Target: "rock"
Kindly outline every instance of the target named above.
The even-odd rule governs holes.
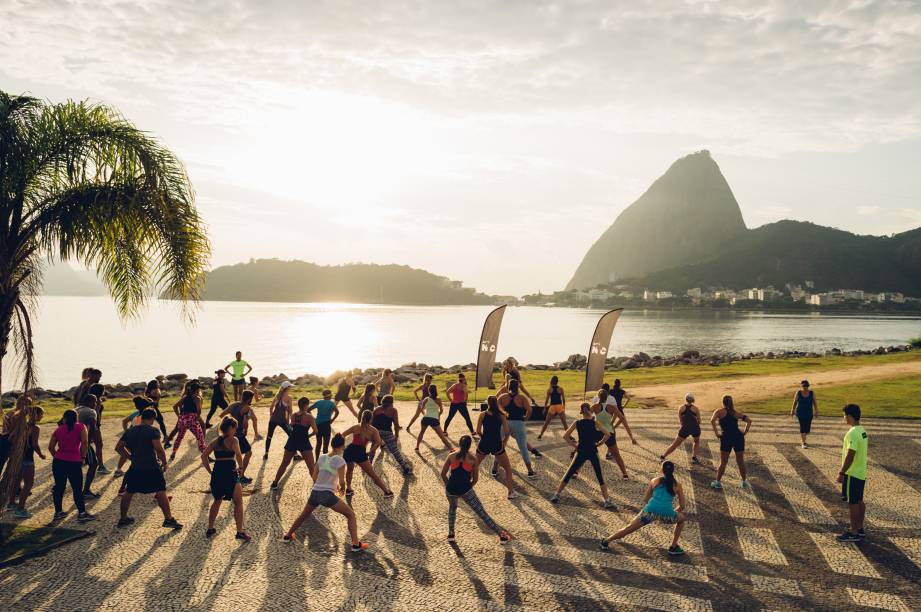
[[[689,350],[682,353],[681,358],[685,359],[700,358],[700,352],[696,350]]]
[[[165,376],[166,380],[177,381],[185,380],[189,377],[183,373],[177,373],[175,374],[170,374]]]

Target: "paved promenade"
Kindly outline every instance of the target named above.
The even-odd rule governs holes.
[[[282,544],[280,535],[304,505],[309,478],[302,463],[295,464],[277,493],[268,488],[280,460],[285,435],[278,431],[269,460],[262,462],[263,443],[256,443],[249,473],[255,480],[246,499],[246,526],[254,541],[245,545],[235,540],[230,507],[225,502],[213,540],[204,539],[209,502],[208,478],[189,435],[167,475],[174,513],[186,528],[176,533],[160,528],[162,517],[151,497],[136,496],[131,511],[138,521],[128,529],[117,529],[119,479],[100,474],[94,487],[103,497],[87,503],[100,520],[86,525],[95,535],[0,573],[0,610],[298,610],[381,610],[652,609],[663,610],[862,609],[913,610],[921,605],[921,422],[866,420],[871,445],[866,542],[856,545],[835,542],[846,516],[834,482],[845,425],[838,417],[817,419],[810,449],[800,450],[795,420],[757,415],[746,445],[752,490],[742,490],[732,461],[721,492],[708,488],[719,453],[712,432],[703,434],[701,456],[705,465],[691,467],[689,447],[674,454],[679,476],[689,494],[689,520],[681,542],[688,554],[673,560],[665,552],[671,530],[657,524],[644,528],[607,552],[598,550],[597,539],[624,524],[638,509],[647,480],[658,472],[658,456],[678,430],[672,410],[627,411],[639,444],[634,447],[619,429],[618,438],[632,478],[623,482],[614,463],[605,462],[605,474],[618,510],[604,510],[590,468],[569,485],[559,506],[548,501],[569,460],[558,423],[537,443],[537,423],[531,426],[531,441],[546,454],[534,462],[540,478],[527,481],[513,440],[508,446],[520,499],[507,501],[504,488],[484,470],[476,490],[490,514],[516,538],[504,548],[462,503],[458,515],[458,542],[453,546],[445,540],[447,504],[438,474],[446,453],[424,444],[421,456],[413,453],[414,442],[404,432],[400,443],[417,468],[415,477],[405,480],[388,454],[375,463],[397,495],[387,501],[369,479],[356,475],[354,503],[361,536],[372,545],[366,553],[350,554],[344,519],[321,508],[300,531],[307,544]],[[30,502],[35,526],[48,523],[52,516],[49,463],[39,462],[37,491]],[[115,421],[105,422],[107,466],[114,468]],[[462,432],[462,421],[453,421],[450,434],[456,439]],[[404,403],[401,416],[406,423],[413,407]],[[76,527],[75,512],[63,524]],[[43,446],[52,427],[43,427]]]

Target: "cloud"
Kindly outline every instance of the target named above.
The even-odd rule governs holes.
[[[864,205],[858,207],[857,211],[860,216],[875,216],[881,213],[883,209],[879,206],[871,205]]]

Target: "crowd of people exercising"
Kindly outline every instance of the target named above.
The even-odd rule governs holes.
[[[183,528],[172,514],[165,476],[187,432],[193,435],[202,468],[210,474],[211,503],[205,536],[214,538],[219,511],[224,501],[232,504],[237,540],[250,541],[244,522],[243,489],[254,481],[247,475],[255,443],[264,440],[263,461],[267,461],[274,436],[281,429],[286,435],[284,450],[269,489],[277,496],[292,463],[304,463],[313,484],[303,510],[283,534],[285,542],[297,541],[299,527],[322,505],[346,517],[353,552],[368,548],[358,537],[357,519],[351,505],[356,466],[379,488],[384,499],[395,495],[373,464],[378,452],[391,456],[405,477],[413,476],[413,466],[401,449],[398,436],[404,429],[393,399],[397,385],[389,368],[360,391],[351,374],[340,379],[335,389],[322,390],[322,399],[292,398],[294,384],[285,380],[267,404],[265,436],[260,435],[256,404],[264,404],[257,377],[248,377],[253,368],[237,352],[234,360],[214,374],[208,412],[204,413],[202,385],[197,379],[188,380],[172,407],[177,422],[169,432],[161,408],[163,397],[158,380],[151,380],[143,393],[133,397],[134,411],[122,420],[123,433],[114,449],[119,461],[113,476],[121,477],[119,528],[131,526],[130,506],[134,495],[153,495],[163,514],[163,528]],[[578,417],[567,421],[567,394],[553,375],[540,404],[525,387],[514,359],[503,362],[501,387],[488,396],[475,420],[470,416],[468,386],[463,372],[441,393],[429,373],[413,391],[417,408],[404,430],[415,437],[416,453],[430,430],[448,453],[439,472],[448,504],[447,540],[455,543],[457,506],[460,499],[506,544],[513,536],[490,515],[475,492],[484,460],[492,456],[489,473],[505,485],[508,499],[518,498],[508,443],[514,439],[527,478],[538,478],[532,458],[543,456],[529,440],[529,422],[537,409],[545,414],[537,441],[541,441],[555,419],[562,425],[562,440],[571,447],[570,463],[549,501],[559,503],[565,488],[588,462],[600,489],[602,507],[616,508],[604,478],[601,452],[628,480],[629,472],[618,447],[618,428],[637,445],[624,410],[631,399],[619,380],[603,385],[590,401],[579,402]],[[106,394],[99,369],[87,368],[73,398],[74,408],[65,411],[46,448],[52,461],[54,521],[65,519],[64,494],[69,484],[79,523],[95,520],[85,502],[99,496],[91,488],[98,474],[110,474],[104,464],[102,422]],[[699,450],[703,418],[691,393],[677,411],[679,429],[675,440],[660,454],[661,473],[648,482],[640,512],[623,528],[600,541],[601,549],[654,521],[675,525],[669,555],[683,555],[679,541],[685,518],[686,497],[670,455],[692,437],[691,465],[700,465]],[[865,538],[863,494],[867,467],[867,433],[860,425],[860,408],[850,403],[843,411],[850,428],[845,436],[839,481],[850,510],[850,527],[838,539],[855,543]],[[10,453],[9,433],[16,422],[24,422],[29,435],[22,455],[17,493],[7,507],[19,519],[33,516],[26,507],[34,485],[35,457],[47,459],[38,439],[44,411],[25,394],[3,417],[0,439],[0,472]],[[753,420],[735,406],[731,396],[725,396],[709,420],[721,451],[712,488],[719,490],[730,458],[734,454],[743,490],[750,487],[745,464],[745,441]],[[805,450],[813,419],[818,413],[818,402],[805,379],[794,397],[791,413],[799,419],[802,446]],[[454,442],[447,430],[457,414],[467,432]],[[207,431],[216,425],[218,434],[208,443]],[[229,373],[233,402],[226,387]]]

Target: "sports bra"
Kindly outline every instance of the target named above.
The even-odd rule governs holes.
[[[228,460],[226,459],[234,460],[235,456],[235,451],[226,449],[223,448],[225,438],[222,435],[218,440],[217,444],[214,449],[214,454],[216,461],[221,460]]]
[[[562,395],[560,391],[558,386],[552,387],[550,389],[550,404],[555,406],[562,404]]]
[[[382,411],[376,411],[372,419],[371,424],[380,431],[392,432],[393,420],[385,411],[381,410]]]
[[[521,396],[518,394],[509,394],[510,399],[505,408],[508,415],[508,420],[515,420],[520,421],[524,420],[526,410],[518,405],[516,399]]]

